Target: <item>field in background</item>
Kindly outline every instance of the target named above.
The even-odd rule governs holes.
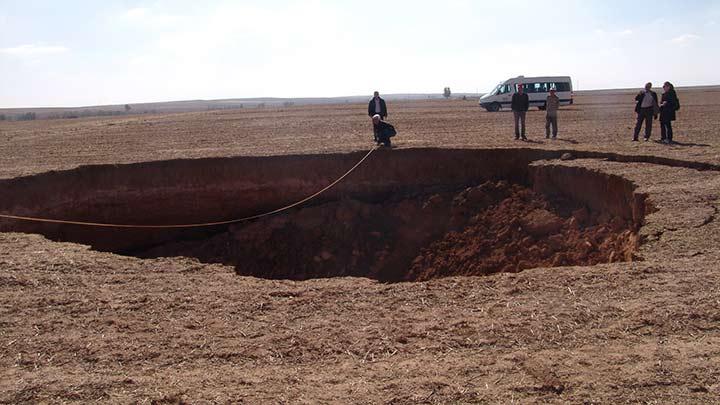
[[[353,104],[312,105],[271,108],[63,120],[43,120],[24,122],[0,122],[0,155],[4,162],[0,167],[0,178],[69,168],[84,164],[123,163],[182,158],[343,152],[366,149],[371,145],[372,133],[365,102]],[[630,143],[635,120],[633,93],[626,92],[577,94],[575,105],[562,109],[559,120],[560,139],[553,142],[544,140],[544,113],[533,109],[528,116],[530,144],[514,142],[512,116],[509,112],[489,113],[479,107],[475,101],[443,100],[389,102],[389,121],[400,131],[394,142],[399,148],[429,146],[446,147],[534,147],[554,149],[578,149],[684,158],[717,164],[717,115],[720,110],[720,89],[679,91],[682,107],[675,125],[677,146],[671,147],[655,143]],[[654,139],[659,138],[659,125],[655,120]]]

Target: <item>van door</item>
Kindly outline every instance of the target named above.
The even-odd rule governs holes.
[[[500,102],[502,106],[506,108],[510,108],[512,95],[515,91],[515,85],[511,84],[505,84],[502,89],[502,93],[500,95]]]

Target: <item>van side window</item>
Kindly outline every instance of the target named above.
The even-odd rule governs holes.
[[[561,92],[566,92],[571,91],[571,86],[569,82],[558,82],[560,83],[556,83],[556,91]]]

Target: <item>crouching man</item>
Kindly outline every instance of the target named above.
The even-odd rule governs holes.
[[[378,113],[372,116],[374,135],[375,142],[379,145],[383,144],[382,145],[386,147],[391,147],[391,142],[390,138],[396,135],[396,131],[394,127],[390,124],[381,120],[381,117]]]

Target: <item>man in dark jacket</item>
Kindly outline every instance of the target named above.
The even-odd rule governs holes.
[[[386,147],[391,147],[391,142],[390,138],[396,135],[396,131],[394,127],[390,124],[382,121],[379,114],[375,114],[372,118],[374,135],[375,142],[379,145],[381,144]]]
[[[669,144],[673,143],[673,131],[671,122],[676,119],[676,112],[680,107],[679,100],[675,90],[673,84],[669,82],[665,82],[663,86],[664,91],[661,98],[660,111],[661,142]]]
[[[644,90],[638,93],[635,98],[636,103],[635,110],[637,114],[637,119],[632,141],[638,141],[639,133],[644,121],[645,125],[645,131],[644,140],[648,141],[651,135],[653,117],[656,118],[659,112],[658,97],[656,93],[651,90],[652,86],[652,83],[648,82],[645,86]]]
[[[514,117],[515,139],[527,140],[525,133],[525,123],[526,113],[529,108],[529,96],[524,92],[522,82],[517,85],[517,92],[513,94],[511,102],[511,107]],[[519,124],[521,124],[522,129],[519,128]]]
[[[386,105],[385,100],[380,97],[378,91],[374,91],[374,97],[369,101],[368,108],[368,116],[372,117],[377,114],[381,117],[381,120],[384,120],[387,116],[387,109]]]

